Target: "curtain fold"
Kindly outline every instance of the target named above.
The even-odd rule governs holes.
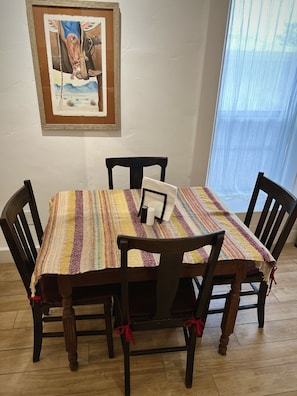
[[[297,170],[296,166],[297,90],[297,0],[232,0],[217,111],[213,141],[208,174],[207,185],[216,191],[232,207],[232,200],[240,203],[233,210],[244,211],[250,197],[258,172],[262,171],[269,177],[292,190]]]

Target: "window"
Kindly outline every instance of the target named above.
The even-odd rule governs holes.
[[[257,176],[259,171],[293,191],[296,185],[297,161],[297,0],[233,0],[231,3],[229,23],[217,110],[213,142],[208,174],[207,185],[216,191],[234,211],[245,211]]]

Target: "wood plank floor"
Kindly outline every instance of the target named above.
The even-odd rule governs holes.
[[[184,387],[185,357],[184,352],[167,354],[135,357],[131,358],[131,377],[132,395],[138,396],[159,395],[240,396],[297,395],[297,249],[292,245],[287,245],[280,258],[276,275],[277,284],[273,289],[266,302],[266,320],[264,329],[257,328],[256,310],[240,311],[234,333],[230,338],[227,356],[220,356],[217,352],[221,318],[219,314],[209,316],[202,341],[198,339],[193,386],[190,390]],[[32,322],[30,308],[17,272],[13,264],[1,264],[0,269],[0,395],[10,396],[27,395],[76,395],[95,395],[114,396],[123,394],[123,361],[121,348],[118,336],[114,336],[116,358],[108,359],[105,340],[103,336],[78,337],[79,370],[73,373],[69,369],[63,338],[44,339],[40,362],[32,363]],[[151,340],[153,344],[157,338],[169,341],[182,336],[174,330],[160,333]],[[136,343],[140,346],[143,338],[137,333]]]

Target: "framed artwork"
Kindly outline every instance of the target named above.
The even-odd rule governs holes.
[[[120,67],[119,63],[120,41],[120,13],[118,3],[89,1],[49,0],[26,0],[28,22],[31,44],[37,91],[42,128],[48,130],[116,130],[120,128]]]

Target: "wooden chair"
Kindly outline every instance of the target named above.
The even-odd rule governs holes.
[[[58,292],[57,277],[51,276],[42,278],[42,285],[40,281],[36,284],[36,294],[32,299],[30,287],[31,276],[34,270],[37,254],[37,249],[35,245],[42,243],[43,230],[30,180],[26,180],[21,188],[9,199],[4,208],[0,219],[0,223],[9,248],[25,288],[32,310],[34,333],[33,362],[39,361],[41,350],[43,337],[48,337],[63,336],[64,332],[43,332],[43,322],[54,322],[62,320],[61,316],[54,316],[50,314],[51,308],[61,307],[61,297]],[[77,288],[73,290],[73,305],[87,305],[91,304],[104,305],[104,313],[80,315],[76,316],[76,320],[93,319],[97,319],[99,328],[99,319],[105,319],[105,329],[101,330],[86,330],[78,332],[78,335],[106,334],[109,357],[114,357],[113,343],[112,306],[111,290],[107,284],[106,288],[96,287]],[[27,219],[28,213],[33,221],[33,225],[29,225]]]
[[[244,221],[245,225],[248,226],[255,224],[255,235],[271,252],[276,261],[278,259],[296,219],[297,215],[297,200],[295,196],[281,186],[264,176],[264,172],[259,172]],[[268,288],[268,284],[264,281],[262,272],[258,270],[255,264],[251,264],[248,268],[248,271],[244,283],[248,285],[245,290],[241,290],[241,296],[257,295],[257,301],[254,303],[241,303],[239,309],[244,309],[257,308],[258,322],[259,328],[264,328],[265,304]],[[231,277],[220,276],[216,276],[213,281],[214,285],[229,285],[232,281]],[[211,300],[225,299],[228,293],[215,293],[215,287]],[[223,307],[210,309],[208,313],[218,313],[223,312]],[[195,278],[196,282],[199,288],[199,279]],[[273,280],[273,272],[272,274],[271,283]],[[255,211],[256,205],[259,205]]]
[[[106,158],[106,166],[108,170],[109,189],[113,189],[113,168],[116,166],[126,167],[130,168],[130,189],[140,189],[142,184],[143,174],[144,167],[148,167],[158,165],[161,169],[160,180],[165,182],[165,174],[168,161],[168,157],[120,157],[118,158]]]
[[[186,375],[185,380],[186,387],[190,388],[192,384],[196,339],[197,335],[202,336],[203,329],[207,314],[212,288],[212,279],[224,236],[224,230],[215,233],[192,237],[172,239],[157,239],[141,238],[119,235],[117,241],[121,254],[121,269],[122,273],[121,294],[115,301],[116,316],[119,324],[117,331],[121,336],[124,355],[125,385],[125,396],[130,395],[130,355],[152,354],[164,352],[187,351]],[[129,340],[134,337],[132,332],[143,330],[155,330],[167,328],[179,328],[183,328],[185,339],[185,345],[165,346],[153,349],[130,351]],[[159,253],[160,257],[156,281],[136,282],[128,282],[128,252],[132,249],[142,250],[144,254]],[[182,269],[184,252],[190,251],[202,248],[207,245],[211,245],[211,252],[207,262],[201,290],[197,299],[192,279],[186,278],[180,278]],[[149,339],[155,336],[150,331]]]

